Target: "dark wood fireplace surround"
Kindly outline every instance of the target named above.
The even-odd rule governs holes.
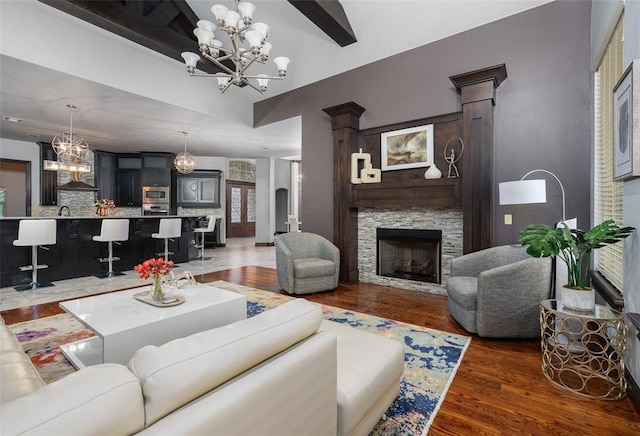
[[[358,281],[358,208],[373,207],[396,208],[409,208],[414,207],[463,208],[463,252],[467,253],[490,247],[492,239],[492,202],[493,182],[492,178],[493,144],[493,108],[496,103],[496,89],[507,76],[505,64],[495,66],[449,77],[453,84],[460,91],[462,111],[455,113],[363,130],[359,130],[359,119],[366,109],[353,102],[323,109],[332,118],[334,164],[334,241],[341,253],[340,282],[353,283]],[[373,167],[381,168],[380,133],[434,123],[434,149],[436,166],[443,172],[443,179],[424,179],[425,168],[383,172],[381,183],[351,185],[350,179],[351,154],[360,150],[371,154]],[[444,147],[451,137],[463,137],[465,149],[458,166],[460,178],[446,178],[448,164],[444,158]]]

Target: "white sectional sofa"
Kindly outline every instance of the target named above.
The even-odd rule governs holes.
[[[0,434],[5,435],[73,434],[144,435],[364,435],[369,433],[397,395],[404,366],[404,351],[400,343],[375,334],[323,320],[320,306],[298,298],[248,319],[172,341],[159,347],[145,346],[133,356],[128,365],[106,364],[85,368],[48,385],[44,385],[33,368],[14,356],[6,360],[4,347],[0,356],[2,367],[0,418]],[[12,334],[2,325],[3,335]]]

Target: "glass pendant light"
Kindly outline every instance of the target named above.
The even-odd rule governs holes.
[[[188,174],[194,171],[196,167],[196,163],[195,158],[191,154],[187,152],[187,138],[188,132],[182,132],[184,136],[184,151],[176,155],[174,162],[177,171],[183,174]]]

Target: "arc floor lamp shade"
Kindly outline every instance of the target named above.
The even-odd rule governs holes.
[[[542,203],[546,203],[546,181],[541,179],[534,179],[530,180],[522,180],[505,182],[499,183],[499,201],[500,205],[512,205],[521,204]]]

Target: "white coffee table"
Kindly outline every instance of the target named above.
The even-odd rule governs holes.
[[[60,306],[88,328],[94,332],[96,336],[61,346],[63,353],[78,370],[87,366],[103,363],[117,363],[126,364],[137,350],[147,345],[161,345],[169,341],[198,332],[221,326],[246,318],[246,296],[203,284],[180,288],[165,287],[165,294],[177,294],[185,297],[186,301],[180,305],[168,307],[156,307],[133,298],[133,294],[149,289],[150,286],[62,302]]]

